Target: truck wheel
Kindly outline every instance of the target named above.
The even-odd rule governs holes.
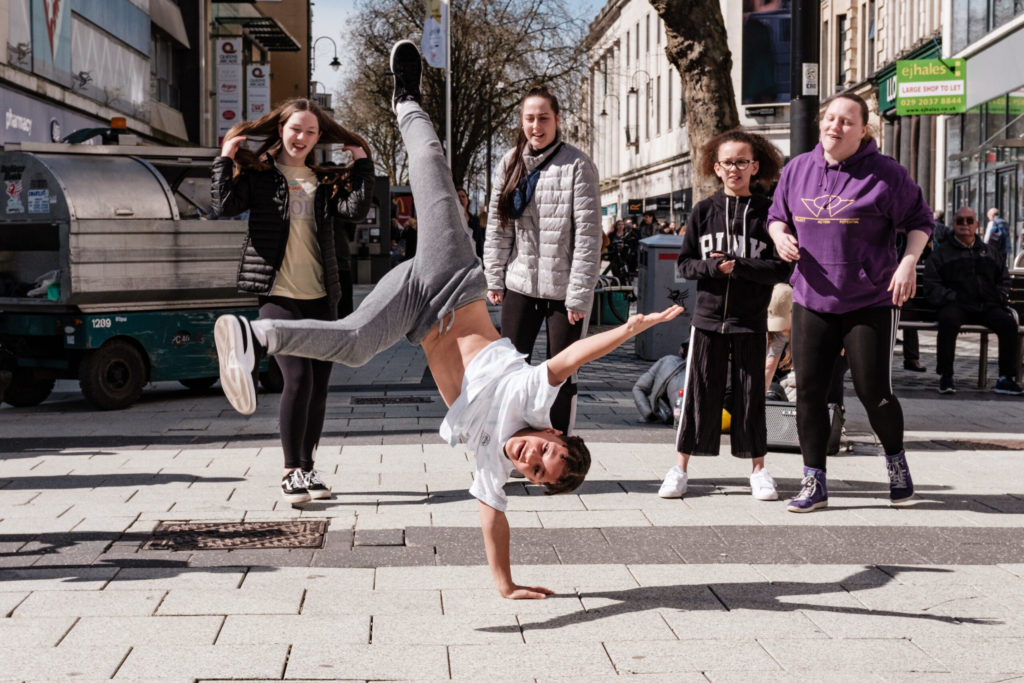
[[[126,341],[115,339],[106,342],[98,349],[87,355],[80,364],[79,375],[80,386],[85,398],[100,409],[109,410],[125,408],[139,399],[146,381],[146,367],[142,356],[136,347]]]
[[[11,383],[3,394],[3,401],[15,407],[29,407],[38,405],[48,398],[54,387],[55,379],[51,377],[40,376],[32,370],[24,368],[17,368],[12,372]]]
[[[267,371],[263,372],[259,374],[259,380],[260,384],[264,390],[269,393],[280,393],[283,391],[284,381],[280,368],[273,357],[267,358]]]
[[[218,379],[218,377],[203,377],[201,378],[193,378],[178,380],[182,385],[193,391],[200,392],[210,388]]]

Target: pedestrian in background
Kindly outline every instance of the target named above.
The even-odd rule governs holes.
[[[767,444],[764,385],[766,352],[767,310],[774,284],[786,280],[790,268],[776,256],[766,227],[770,199],[751,190],[752,178],[771,184],[782,167],[782,154],[766,138],[737,128],[715,136],[701,148],[699,171],[706,176],[718,176],[723,188],[693,208],[678,259],[678,272],[688,280],[697,280],[697,295],[692,320],[682,417],[676,436],[677,464],[669,470],[658,492],[662,498],[676,498],[686,493],[688,481],[688,463],[691,455],[719,455],[723,408],[730,413],[731,455],[752,461],[751,493],[757,500],[775,500],[778,496],[774,480],[764,467]],[[732,385],[732,404],[725,404],[726,384]]]
[[[988,221],[983,242],[991,248],[990,252],[1000,265],[1005,266],[1011,243],[1008,224],[1000,215],[998,207],[991,207],[987,212]]]
[[[545,86],[535,86],[526,93],[521,106],[521,123],[516,146],[503,157],[490,205],[483,261],[488,289],[487,298],[492,305],[502,304],[501,331],[529,361],[542,323],[547,328],[547,355],[549,359],[585,335],[600,266],[601,236],[598,170],[585,153],[562,139],[559,129],[561,118],[557,99]],[[552,427],[571,434],[575,417],[576,378],[575,374],[562,388],[551,410]]]
[[[234,216],[249,210],[249,223],[238,272],[238,291],[258,297],[260,319],[299,319],[336,320],[342,296],[336,242],[347,238],[335,231],[335,221],[360,221],[368,214],[375,174],[366,141],[337,123],[310,100],[299,98],[286,101],[261,118],[234,126],[226,134],[220,155],[213,162],[211,185],[213,215]],[[302,503],[314,498],[330,498],[331,491],[314,467],[316,451],[323,427],[331,366],[329,362],[278,354],[275,358],[284,378],[279,417],[284,461],[282,495],[289,503]],[[318,143],[343,145],[352,155],[352,164],[341,167],[317,167],[311,153]],[[261,140],[255,152],[244,147],[248,136]]]
[[[794,366],[798,369],[797,430],[804,463],[801,491],[788,503],[790,512],[807,512],[827,506],[826,453],[830,429],[828,406],[829,378],[844,347],[856,392],[883,447],[890,484],[890,503],[908,502],[915,493],[903,445],[904,421],[900,403],[892,392],[891,364],[900,307],[916,292],[916,265],[933,229],[935,220],[918,186],[900,164],[879,153],[868,124],[868,108],[862,97],[842,93],[829,102],[819,124],[820,140],[815,149],[792,159],[783,172],[771,206],[769,229],[780,257],[797,265],[791,280],[794,290],[792,345]],[[896,233],[907,232],[907,245],[903,259],[897,259]]]
[[[477,257],[482,259],[485,239],[485,232],[477,215],[470,213],[469,208],[469,197],[467,191],[460,186],[457,190],[459,202],[462,207],[465,218],[476,248]]]

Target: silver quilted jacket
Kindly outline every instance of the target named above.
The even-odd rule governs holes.
[[[504,177],[515,149],[510,150],[503,158],[490,201],[483,260],[488,289],[502,291],[506,288],[527,296],[565,301],[567,310],[589,314],[599,271],[602,236],[600,221],[599,179],[596,167],[586,154],[571,144],[564,142],[555,154],[555,146],[541,155],[523,154],[528,174],[554,152],[554,158],[541,172],[532,201],[527,206],[522,216],[504,230],[500,228],[497,205]]]

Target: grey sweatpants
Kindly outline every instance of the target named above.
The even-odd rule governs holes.
[[[352,314],[338,321],[298,320],[257,320],[252,324],[258,338],[265,339],[268,353],[307,357],[335,362],[350,366],[361,366],[404,336],[413,344],[419,344],[436,324],[449,315],[453,316],[440,333],[452,325],[456,309],[485,297],[486,283],[443,150],[428,116],[416,102],[402,102],[397,107],[400,131],[407,151],[410,181],[418,220],[418,249],[413,258],[400,264],[385,275]]]

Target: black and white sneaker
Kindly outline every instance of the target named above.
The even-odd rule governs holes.
[[[214,336],[219,362],[221,387],[230,403],[239,413],[250,416],[256,409],[256,394],[253,376],[256,365],[256,344],[249,320],[242,316],[224,315],[217,319],[214,330]]]
[[[953,376],[950,374],[943,374],[945,375],[940,375],[938,393],[943,394],[955,394],[956,390]]]
[[[302,471],[298,469],[294,469],[282,479],[281,487],[283,499],[292,504],[299,504],[309,502],[312,497],[306,486],[306,480]]]
[[[322,479],[319,474],[314,468],[308,471],[302,471],[305,486],[311,499],[328,499],[332,497],[332,493],[331,489]]]
[[[406,40],[402,40],[394,44],[391,52],[389,64],[391,69],[390,73],[394,78],[393,109],[400,102],[411,101],[422,103],[422,98],[421,86],[422,64],[420,52],[413,42]]]

